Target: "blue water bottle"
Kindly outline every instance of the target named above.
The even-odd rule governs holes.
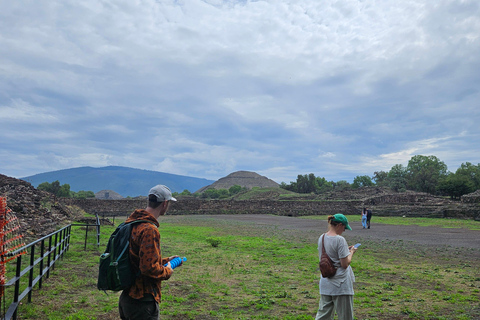
[[[173,259],[170,262],[172,269],[175,269],[177,267],[183,262],[187,261],[187,259],[186,257],[180,258],[181,257],[177,257]],[[167,266],[167,264],[164,265]]]

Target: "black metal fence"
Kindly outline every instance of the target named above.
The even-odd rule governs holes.
[[[28,266],[22,270],[22,255],[18,256],[16,260],[15,276],[4,285],[6,287],[14,286],[13,301],[9,306],[4,315],[3,320],[17,319],[17,313],[20,302],[26,297],[31,303],[33,287],[38,284],[38,288],[42,289],[42,278],[48,279],[50,275],[50,270],[54,270],[56,261],[64,256],[65,252],[69,250],[70,244],[71,226],[86,226],[85,243],[85,250],[87,245],[88,231],[89,227],[96,227],[96,231],[97,247],[100,243],[100,222],[97,214],[96,219],[96,224],[70,224],[66,226],[11,253],[12,256],[22,251],[30,252],[25,257],[29,258]],[[28,275],[28,284],[22,283],[21,280],[25,280]],[[39,254],[36,253],[36,249],[40,250]],[[35,274],[37,269],[38,275]],[[24,287],[22,292],[19,291]]]

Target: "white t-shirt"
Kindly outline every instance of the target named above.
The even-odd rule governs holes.
[[[337,268],[337,271],[334,277],[328,278],[321,277],[319,285],[320,289],[320,294],[329,295],[354,295],[353,286],[355,279],[352,268],[350,266],[346,269],[341,267],[340,259],[345,258],[350,254],[347,243],[344,237],[338,235],[332,236],[325,235],[325,248],[326,252],[332,260]],[[322,253],[322,236],[319,237],[318,244],[319,260]]]

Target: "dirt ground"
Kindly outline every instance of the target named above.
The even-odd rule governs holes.
[[[401,240],[414,246],[431,247],[446,247],[462,249],[467,249],[476,259],[480,259],[480,231],[474,230],[433,227],[375,224],[374,218],[372,218],[371,229],[363,229],[360,222],[351,222],[352,231],[347,230],[343,235],[349,243],[349,239],[361,242],[362,239],[375,241],[378,240]],[[327,221],[306,219],[294,217],[267,215],[198,215],[193,219],[204,222],[213,221],[218,224],[227,223],[238,223],[250,225],[258,227],[268,227],[277,229],[285,232],[292,231],[296,233],[301,232],[307,240],[316,241],[319,235],[326,231],[327,227]]]

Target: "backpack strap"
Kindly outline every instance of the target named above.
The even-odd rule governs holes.
[[[152,224],[156,226],[155,223],[149,220],[136,220],[132,221],[125,224],[133,224],[147,222]]]
[[[149,223],[157,227],[154,222],[147,220],[136,220],[132,221],[125,224],[131,224],[133,228],[134,223],[135,224],[142,223]],[[132,266],[135,268],[133,269],[138,269],[137,274],[136,272],[136,277],[140,276],[141,272],[138,268],[137,266]],[[128,248],[130,251],[131,243],[131,233],[130,233],[129,244]],[[129,231],[131,232],[132,230]]]

